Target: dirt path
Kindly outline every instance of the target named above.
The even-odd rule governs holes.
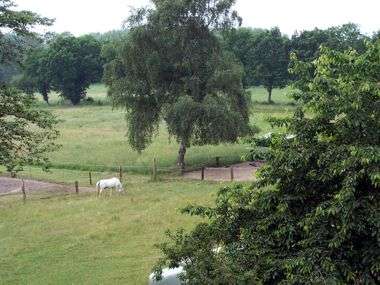
[[[48,182],[26,179],[24,179],[26,193],[27,192],[31,193],[36,192],[61,192],[71,193],[75,192],[74,186]],[[256,172],[263,164],[263,162],[256,162],[254,163],[246,162],[230,166],[233,168],[234,181],[254,181]],[[231,167],[220,167],[218,168],[205,168],[204,179],[207,181],[231,181]],[[0,196],[21,192],[22,183],[21,179],[18,179],[6,177],[0,177]],[[187,179],[201,180],[201,170],[184,173],[183,177]],[[94,187],[80,187],[79,190],[81,193],[86,192],[92,192],[96,191]]]
[[[47,182],[38,181],[34,180],[24,179],[25,187],[26,192],[65,192],[69,193],[75,191],[74,187],[66,185]],[[22,183],[21,179],[18,179],[6,177],[0,177],[0,196],[7,194],[17,193],[21,192]],[[79,190],[81,192],[91,192],[95,191],[95,189],[87,187],[80,187]]]
[[[263,162],[259,161],[254,163],[250,162],[246,162],[234,165],[232,165],[233,169],[233,173],[234,181],[241,181],[239,182],[248,181],[255,181],[255,174],[258,169],[263,165]],[[230,167],[220,167],[218,168],[205,168],[204,179],[207,181],[231,181],[231,171]],[[201,170],[197,170],[199,171],[194,171],[185,173],[184,177],[188,179],[201,180]]]

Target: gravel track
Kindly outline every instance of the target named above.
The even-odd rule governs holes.
[[[69,186],[67,185],[48,182],[36,181],[37,180],[24,179],[25,187],[26,192],[65,192],[69,193],[75,191],[74,186]],[[17,193],[21,192],[22,180],[20,179],[5,177],[0,177],[0,195],[10,194]],[[84,187],[80,187],[79,190],[81,192],[91,192],[95,191],[95,188]]]

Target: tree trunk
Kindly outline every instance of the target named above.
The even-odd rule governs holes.
[[[178,155],[178,166],[180,167],[182,174],[185,170],[185,158],[186,150],[186,146],[182,140],[179,150]]]
[[[51,104],[49,104],[49,100],[48,93],[47,92],[43,92],[42,95],[45,102],[49,105]]]
[[[268,93],[268,103],[271,104],[273,103],[272,98],[272,87],[270,87],[267,89]]]
[[[43,86],[42,92],[41,92],[44,100],[49,106],[49,98],[50,86],[48,82],[45,82]]]
[[[69,95],[71,96],[69,97],[72,104],[73,105],[75,106],[79,104],[82,98],[82,95],[77,93],[73,93]]]

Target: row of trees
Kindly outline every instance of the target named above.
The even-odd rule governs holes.
[[[244,87],[260,85],[264,86],[268,92],[268,102],[272,101],[271,95],[273,88],[282,88],[295,80],[294,76],[291,76],[288,71],[290,60],[290,54],[295,53],[301,60],[310,62],[316,59],[320,53],[320,48],[322,45],[338,51],[343,51],[349,48],[353,48],[360,53],[365,51],[365,41],[374,41],[379,37],[379,33],[375,34],[371,37],[366,36],[361,33],[359,27],[355,24],[349,23],[344,25],[329,28],[324,30],[318,29],[296,33],[290,38],[282,34],[278,27],[270,30],[243,28],[235,29],[223,34],[223,38],[226,49],[233,52],[242,64],[244,68],[245,74],[243,80]]]
[[[86,95],[86,90],[90,84],[101,82],[103,73],[103,66],[109,57],[107,50],[121,39],[125,39],[127,32],[123,30],[118,30],[101,34],[97,33],[76,37],[67,32],[62,34],[50,33],[37,37],[31,37],[28,35],[19,34],[13,31],[3,35],[0,44],[7,46],[7,50],[0,54],[2,58],[7,56],[8,60],[0,63],[0,82],[15,85],[30,95],[36,92],[40,93],[45,101],[49,104],[49,94],[52,90],[58,92],[64,98],[71,101],[75,105],[79,103]],[[104,56],[101,55],[101,49],[104,49]]]
[[[360,53],[364,51],[366,38],[354,24],[349,24],[324,30],[317,29],[296,34],[290,39],[277,28],[269,30],[242,28],[234,28],[233,24],[240,20],[231,16],[229,29],[218,29],[220,20],[215,10],[208,20],[212,30],[186,22],[183,18],[181,23],[161,23],[161,18],[171,16],[167,13],[181,13],[170,8],[157,22],[151,14],[154,10],[145,9],[130,18],[128,32],[113,32],[75,38],[70,35],[61,35],[49,37],[42,46],[31,51],[24,62],[24,75],[18,84],[28,93],[40,92],[47,103],[49,91],[54,90],[76,105],[86,96],[86,90],[91,83],[99,81],[102,76],[104,81],[109,87],[109,93],[115,104],[126,108],[128,112],[129,142],[138,151],[143,150],[152,140],[154,133],[163,118],[166,122],[170,135],[174,136],[180,144],[178,162],[183,170],[186,150],[191,144],[217,144],[223,142],[235,142],[239,137],[251,133],[253,129],[248,124],[250,99],[244,90],[253,85],[262,85],[268,90],[268,102],[272,102],[272,89],[284,87],[297,78],[288,73],[291,53],[295,53],[301,60],[310,62],[318,57],[320,45],[324,45],[337,50],[344,50],[351,47]],[[162,32],[163,26],[170,24],[179,28],[168,27],[166,33]],[[150,22],[143,25],[142,21],[149,18]],[[198,9],[207,9],[199,5]],[[189,21],[194,21],[191,14]]]
[[[101,43],[91,36],[74,37],[70,35],[61,35],[29,53],[24,63],[24,73],[18,85],[25,91],[32,94],[37,90],[48,104],[48,96],[51,90],[59,92],[61,96],[71,101],[73,105],[77,105],[86,95],[86,90],[92,83],[100,81],[103,73],[103,61],[101,57]]]
[[[116,51],[121,44],[129,39],[128,35],[129,31],[114,31],[103,34],[93,34],[76,38],[67,33],[59,35],[53,34],[46,34],[44,41],[37,41],[14,34],[6,34],[2,40],[12,44],[14,50],[20,51],[13,57],[14,61],[0,66],[0,81],[8,81],[16,74],[24,73],[18,85],[28,93],[39,92],[47,103],[49,91],[55,90],[74,104],[78,104],[85,95],[85,91],[91,83],[100,82],[103,74],[103,66],[114,59]],[[262,29],[240,28],[228,30],[217,34],[216,38],[220,41],[222,49],[233,54],[238,64],[242,65],[244,73],[242,82],[244,88],[261,85],[268,90],[268,101],[272,103],[272,89],[286,86],[295,79],[288,72],[290,55],[293,51],[302,60],[311,61],[317,58],[319,54],[319,47],[323,45],[341,51],[351,47],[361,53],[364,49],[366,40],[375,40],[380,34],[374,34],[372,38],[363,35],[357,25],[351,23],[340,26],[323,30],[317,29],[295,33],[290,39],[277,28],[269,30]],[[24,69],[20,70],[19,63],[23,61]]]

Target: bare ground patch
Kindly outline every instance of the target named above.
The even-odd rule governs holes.
[[[27,179],[24,179],[25,187],[26,192],[55,192],[60,193],[64,192],[69,193],[75,192],[74,186],[67,185],[48,182],[39,181]],[[22,181],[21,179],[5,177],[0,177],[0,196],[3,195],[21,193]],[[79,190],[81,192],[91,192],[95,191],[95,189],[87,187],[80,187]]]
[[[204,180],[209,181],[231,181],[231,167],[233,168],[233,181],[241,181],[239,182],[248,181],[253,181],[255,180],[257,170],[264,164],[261,160],[256,162],[247,162],[236,164],[229,167],[205,168],[204,173]],[[201,180],[202,176],[202,170],[198,170],[196,171],[186,172],[183,176],[188,179]]]

